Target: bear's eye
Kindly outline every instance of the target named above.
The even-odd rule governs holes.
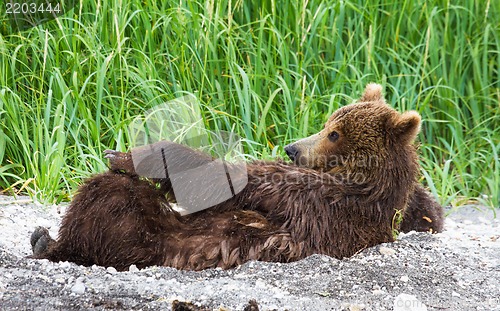
[[[335,142],[339,137],[339,133],[335,131],[332,131],[332,132],[328,134],[328,137],[331,142]]]

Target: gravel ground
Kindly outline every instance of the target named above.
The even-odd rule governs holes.
[[[465,206],[452,213],[446,219],[446,231],[436,235],[413,233],[401,235],[396,242],[370,248],[349,259],[338,260],[322,255],[315,255],[290,264],[250,262],[232,270],[211,269],[200,272],[182,271],[167,267],[155,267],[139,270],[133,266],[126,272],[116,272],[114,268],[85,267],[66,262],[54,263],[44,260],[34,260],[23,258],[31,253],[29,235],[37,225],[48,227],[55,238],[65,206],[43,206],[24,197],[0,197],[0,310],[170,310],[174,300],[193,303],[177,310],[238,310],[257,310],[247,304],[254,298],[260,310],[375,310],[413,311],[434,310],[500,310],[500,220],[495,218],[491,209]]]

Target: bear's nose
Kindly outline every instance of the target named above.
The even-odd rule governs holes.
[[[297,148],[292,144],[290,144],[286,146],[285,145],[284,149],[289,158],[293,161],[295,161],[297,157],[299,152]]]

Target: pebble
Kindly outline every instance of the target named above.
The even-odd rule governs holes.
[[[65,283],[65,280],[62,278],[56,278],[55,281],[56,283],[63,284]]]
[[[320,259],[324,262],[329,262],[331,259],[329,257],[325,256],[321,256]]]
[[[113,274],[117,273],[117,270],[113,267],[107,267],[106,269],[108,273]]]
[[[72,285],[71,291],[76,294],[79,295],[81,295],[85,293],[86,287],[81,281],[77,280],[73,286]]]
[[[374,290],[372,292],[373,295],[382,295],[386,293],[382,290],[378,289]]]
[[[135,264],[131,265],[129,268],[129,272],[138,272],[139,270]]]
[[[394,255],[396,252],[397,251],[393,249],[385,246],[380,246],[379,248],[379,252],[383,255]]]

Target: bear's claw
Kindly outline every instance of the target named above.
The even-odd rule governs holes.
[[[106,149],[104,152],[105,156],[103,157],[109,159],[109,166],[110,170],[117,172],[132,174],[135,174],[135,170],[133,166],[130,154],[114,150]]]
[[[113,150],[108,149],[104,150],[105,155],[104,158],[108,158],[109,159],[113,158],[117,156],[118,151],[114,150]]]

